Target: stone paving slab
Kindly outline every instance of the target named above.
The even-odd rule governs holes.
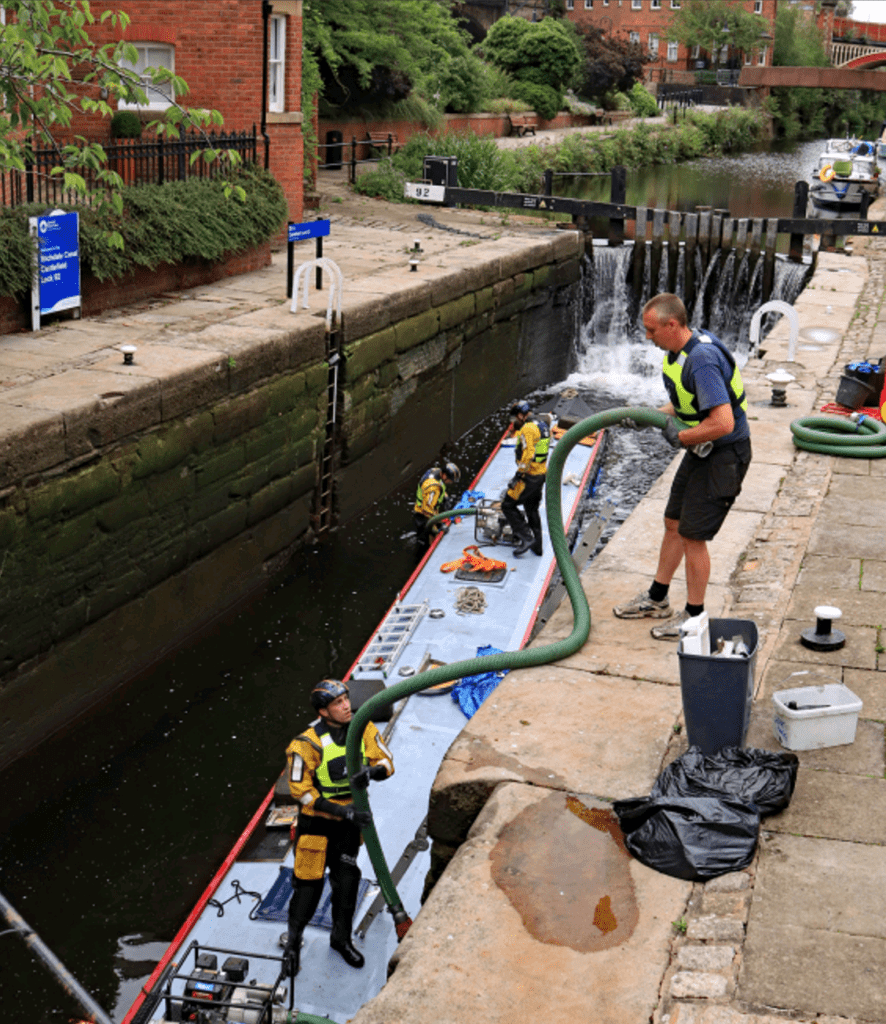
[[[840,631],[846,635],[846,644],[843,648],[833,651],[816,651],[803,647],[799,638],[802,631],[815,626],[815,617],[810,609],[809,622],[792,620],[784,622],[776,640],[772,657],[779,660],[790,661],[797,660],[800,656],[810,665],[844,666],[865,669],[873,669],[877,667],[877,629],[873,627],[847,625],[842,619],[839,624]]]
[[[834,628],[844,632],[847,625],[876,627],[886,622],[886,601],[879,600],[870,593],[860,590],[856,582],[856,587],[827,586],[823,584],[798,585],[794,590],[786,614],[786,619],[799,620],[803,627],[815,625],[814,609],[818,606],[830,606],[838,608],[842,613],[842,618],[833,622]]]
[[[534,786],[506,784],[497,789],[399,947],[393,976],[379,995],[353,1018],[353,1024],[443,1024],[480,1017],[485,1024],[568,1024],[591,1020],[617,1024],[648,1022],[659,999],[659,984],[670,957],[672,921],[682,916],[691,885],[659,874],[620,854],[618,844],[600,823],[594,828],[568,809],[566,796]],[[581,796],[572,802],[601,817],[612,812],[589,796]],[[463,893],[484,893],[482,900],[464,900]],[[505,873],[512,887],[509,894],[499,884]],[[539,827],[538,821],[552,822],[550,832]],[[515,843],[519,843],[519,859],[513,859]]]
[[[753,1004],[811,1013],[829,1013],[871,1020],[886,1019],[886,890],[871,887],[871,879],[882,877],[886,871],[886,848],[849,842],[836,843],[800,836],[780,835],[763,844],[752,901],[739,984],[739,998]]]
[[[848,842],[886,845],[886,780],[838,774],[828,771],[806,770],[799,773],[792,802],[786,810],[765,820],[765,826],[768,831],[791,835],[804,835]]]

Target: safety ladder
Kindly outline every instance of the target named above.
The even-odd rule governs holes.
[[[428,611],[428,601],[418,604],[395,604],[382,625],[362,653],[354,669],[354,675],[363,672],[381,673],[386,679],[390,670],[396,662],[420,621]]]
[[[332,278],[327,306],[326,323],[326,358],[328,366],[327,393],[327,415],[323,448],[320,459],[318,483],[312,520],[315,535],[319,540],[328,535],[334,521],[334,478],[338,445],[338,430],[337,411],[340,404],[339,372],[342,361],[341,308],[342,301],[343,279],[342,272],[335,262],[325,257],[319,257],[301,264],[294,273],[293,281],[291,311],[296,313],[298,306],[299,286],[303,278],[302,308],[310,308],[308,299],[310,276],[310,270],[314,268],[330,270]]]

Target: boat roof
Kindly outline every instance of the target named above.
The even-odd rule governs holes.
[[[483,645],[512,651],[524,646],[556,567],[542,506],[543,555],[514,556],[512,546],[482,546],[479,551],[506,566],[487,581],[459,579],[456,571],[442,571],[447,564],[461,561],[465,548],[488,539],[479,517],[462,517],[436,540],[371,637],[349,672],[356,704],[359,692],[378,690],[434,663],[450,663],[474,657]],[[280,936],[286,929],[286,907],[293,864],[286,805],[275,809],[273,788],[235,845],[148,982],[146,989],[165,979],[173,996],[181,996],[198,952],[216,949],[219,964],[232,953],[249,959],[248,979],[272,987],[280,974]],[[432,695],[416,694],[398,703],[389,722],[377,722],[394,757],[395,775],[371,788],[372,813],[403,904],[410,917],[418,913],[430,858],[425,822],[430,789],[446,751],[468,720],[449,692]],[[328,881],[317,915],[305,931],[300,970],[294,982],[294,1007],[343,1024],[383,987],[398,941],[391,916],[386,911],[364,847],[358,859],[365,886],[355,917],[355,943],[367,959],[363,970],[350,969],[329,947]],[[590,445],[578,444],[569,452],[562,475],[561,498],[565,527],[572,522],[595,474],[603,433]],[[516,468],[513,435],[503,437],[469,489],[483,510],[501,497]],[[141,995],[124,1019],[124,1024],[163,1020],[163,999],[151,1014]],[[457,610],[460,590],[476,586],[486,601],[482,612]],[[570,411],[560,405],[567,424]]]

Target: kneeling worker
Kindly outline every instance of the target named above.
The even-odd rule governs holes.
[[[420,547],[426,549],[429,545],[432,538],[440,529],[440,522],[428,528],[428,520],[446,510],[447,487],[460,481],[460,470],[453,462],[446,462],[441,466],[436,466],[426,472],[419,483],[413,510],[413,518]]]
[[[319,717],[286,748],[290,792],[300,807],[296,831],[293,891],[288,910],[289,924],[284,954],[291,976],[298,973],[302,935],[318,906],[322,892],[325,867],[329,869],[332,921],[330,945],[353,968],[363,968],[364,958],[351,942],[352,926],[358,898],[361,875],[356,859],[362,841],[361,830],[372,823],[371,815],[354,808],[346,767],[346,736],[353,715],[347,686],[338,680],[324,679],[312,690],[310,700]],[[353,777],[353,786],[366,789],[370,780],[384,780],[394,773],[393,760],[375,724],[370,721],[365,727],[361,747],[364,767]]]
[[[516,437],[515,457],[517,464],[517,472],[509,484],[505,497],[502,502],[502,512],[510,526],[517,542],[513,554],[519,556],[530,550],[537,555],[542,555],[542,533],[539,509],[544,490],[550,439],[550,428],[544,420],[533,417],[529,403],[522,401],[512,406],[510,413],[513,420]],[[520,509],[521,504],[525,512],[525,518]]]

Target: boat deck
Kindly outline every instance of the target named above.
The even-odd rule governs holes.
[[[544,550],[541,558],[530,552],[516,558],[510,546],[483,547],[482,552],[507,564],[501,581],[487,583],[458,579],[455,572],[443,572],[440,567],[461,557],[464,548],[476,543],[474,516],[465,516],[436,541],[352,667],[355,702],[361,688],[377,689],[421,670],[428,662],[449,663],[474,657],[482,645],[511,651],[523,647],[556,567],[543,510]],[[272,987],[279,979],[281,947],[293,860],[288,827],[266,828],[274,793],[270,793],[155,972],[156,978],[174,955],[177,974],[188,975],[195,969],[195,953],[214,946],[219,968],[230,954],[248,958],[247,980]],[[417,694],[399,703],[388,723],[378,722],[394,755],[395,773],[391,779],[371,785],[370,798],[377,830],[407,914],[417,916],[430,859],[424,828],[429,792],[445,753],[468,718],[447,692],[429,696]],[[294,1007],[343,1023],[382,988],[397,941],[392,919],[383,906],[366,851],[361,849],[359,864],[367,885],[355,916],[355,944],[367,958],[363,970],[352,970],[329,947],[328,880],[318,913],[305,932],[300,971],[294,982]],[[566,461],[561,489],[564,524],[569,527],[588,488],[601,444],[575,446]],[[498,499],[514,472],[513,438],[505,438],[470,487],[490,499]],[[487,601],[484,612],[459,614],[454,607],[460,588],[477,585]],[[163,1021],[164,999],[150,1015],[130,1013],[124,1021]],[[171,981],[171,995],[183,995],[185,979]],[[290,1000],[287,984],[281,986],[287,1007]],[[397,863],[405,860],[399,879]]]

